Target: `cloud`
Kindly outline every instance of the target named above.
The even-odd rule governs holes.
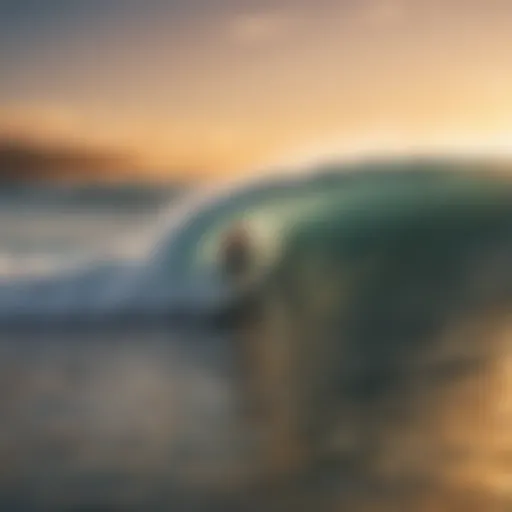
[[[294,23],[290,16],[286,16],[279,12],[270,11],[266,12],[257,12],[241,14],[236,16],[229,21],[228,33],[230,37],[234,42],[245,45],[255,45],[264,44],[278,39],[288,32],[293,27]]]
[[[401,24],[405,22],[409,16],[408,7],[402,0],[377,0],[364,5],[361,9],[361,20],[367,24],[374,27],[393,27]]]

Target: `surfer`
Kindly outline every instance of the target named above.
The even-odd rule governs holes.
[[[288,303],[283,292],[271,276],[254,273],[257,266],[256,249],[247,225],[237,223],[227,232],[221,243],[221,271],[235,294],[234,331],[236,371],[240,384],[242,413],[250,432],[256,435],[256,458],[262,458],[256,468],[263,480],[268,482],[294,471],[300,464],[302,449],[298,434],[297,397],[294,391],[295,371],[294,367],[296,346],[294,342],[296,335]]]
[[[232,281],[236,283],[246,275],[250,267],[251,259],[250,241],[247,227],[240,223],[232,227],[228,232],[223,241],[221,250],[222,254],[221,260],[224,274]]]

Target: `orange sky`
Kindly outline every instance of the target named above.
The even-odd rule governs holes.
[[[248,170],[273,162],[376,146],[418,147],[452,143],[507,148],[512,140],[512,4],[509,0],[283,0],[268,1],[212,0],[57,0],[16,2],[8,0],[0,5],[0,135],[47,144],[126,152],[148,175],[211,176]]]

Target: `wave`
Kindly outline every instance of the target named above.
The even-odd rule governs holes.
[[[508,181],[491,179],[497,167],[491,162],[481,164],[447,161],[386,161],[323,166],[243,180],[190,193],[156,217],[152,230],[138,240],[136,245],[146,244],[143,255],[132,262],[118,259],[78,262],[59,272],[46,267],[46,275],[4,279],[0,285],[0,322],[27,319],[105,318],[140,313],[168,314],[175,310],[207,311],[233,300],[233,291],[226,286],[218,267],[218,250],[222,236],[233,223],[242,220],[249,226],[257,248],[258,271],[273,268],[285,250],[290,234],[318,219],[346,218],[356,227],[355,218],[362,214],[381,215],[379,204],[391,212],[396,204],[416,205],[420,203],[451,201],[456,193],[462,193],[463,201],[494,197]],[[481,195],[482,187],[489,189],[491,196]],[[477,173],[461,172],[477,169]],[[403,207],[399,215],[407,210]]]

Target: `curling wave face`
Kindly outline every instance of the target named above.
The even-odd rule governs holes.
[[[380,209],[392,211],[398,203],[403,206],[395,211],[399,215],[409,207],[438,202],[449,202],[457,195],[461,201],[491,201],[509,188],[508,181],[491,179],[484,173],[494,170],[493,163],[479,165],[476,172],[469,172],[465,163],[429,162],[404,162],[343,165],[314,169],[306,173],[292,173],[254,180],[212,191],[204,191],[169,209],[145,257],[135,262],[90,263],[45,277],[12,279],[0,284],[0,321],[27,318],[59,319],[69,317],[95,317],[102,318],[134,311],[167,313],[175,309],[206,310],[230,300],[231,290],[226,286],[219,271],[218,253],[222,238],[234,223],[243,220],[248,226],[257,248],[256,267],[261,274],[276,266],[290,235],[316,218],[338,218],[341,214],[348,224],[362,214],[381,215]]]

